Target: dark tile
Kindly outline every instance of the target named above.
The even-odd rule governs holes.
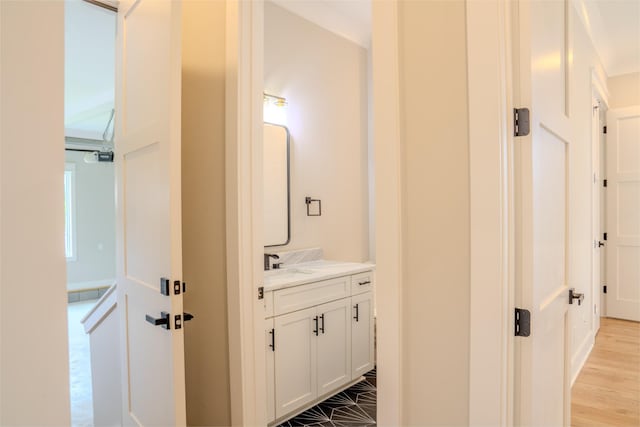
[[[277,427],[364,427],[376,425],[377,396],[376,383],[376,368],[365,374],[364,380],[333,396],[291,419],[282,423]]]

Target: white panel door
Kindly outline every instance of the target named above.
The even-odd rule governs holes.
[[[514,138],[516,188],[516,305],[531,311],[531,336],[516,338],[516,362],[515,425],[540,426],[555,426],[570,425],[570,403],[568,343],[569,288],[567,275],[568,195],[568,162],[571,146],[568,93],[570,31],[568,23],[569,1],[522,1],[513,4],[517,7],[515,63],[515,101],[518,106],[530,107],[531,113],[530,135]]]
[[[276,317],[274,321],[275,337],[275,371],[276,419],[315,399],[317,395],[317,373],[316,369],[317,347],[317,339],[319,323],[315,307]]]
[[[353,296],[351,300],[352,310],[353,315],[351,320],[352,332],[352,357],[351,361],[352,369],[352,379],[356,379],[374,368],[374,353],[373,308],[373,295],[371,291],[360,295]]]
[[[351,381],[351,342],[350,299],[346,298],[333,302],[324,304],[317,307],[317,314],[319,318],[319,329],[317,351],[317,366],[318,396],[321,396]]]
[[[145,426],[186,425],[183,329],[177,327],[176,316],[182,316],[182,294],[174,295],[174,281],[180,281],[182,276],[180,151],[181,89],[181,2],[167,0],[120,1],[118,12],[116,90],[117,113],[116,158],[118,192],[118,304],[121,309],[121,334],[123,354],[122,384],[123,388],[123,424]],[[161,277],[169,280],[170,296],[162,295],[160,291]],[[154,319],[167,324],[154,326]]]
[[[640,107],[608,110],[607,121],[607,138],[606,142],[607,152],[607,243],[607,316],[636,321],[640,321]]]

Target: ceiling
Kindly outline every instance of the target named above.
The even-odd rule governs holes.
[[[67,135],[83,138],[101,139],[114,105],[115,49],[116,17],[115,13],[79,0],[67,0],[65,10],[65,124]],[[609,77],[634,72],[640,72],[640,0],[576,0],[574,4],[592,39]],[[367,48],[371,42],[371,0],[271,0],[276,4],[326,29]]]
[[[67,0],[65,4],[65,122],[66,136],[93,139],[101,139],[114,107],[115,59],[116,13],[80,0]]]
[[[640,72],[640,0],[579,0],[574,3],[584,23],[603,64],[608,77],[635,72]]]
[[[309,0],[305,1],[297,0],[270,0],[274,3],[293,13],[306,19],[365,48],[369,48],[371,39],[371,0]]]
[[[640,0],[575,0],[574,4],[586,27],[608,75],[613,76],[634,72],[640,72]],[[366,48],[370,47],[371,35],[371,0],[271,0],[276,4],[326,29],[344,37]]]

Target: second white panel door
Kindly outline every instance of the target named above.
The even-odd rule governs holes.
[[[318,387],[318,397],[326,394],[347,383],[351,380],[351,334],[350,311],[350,300],[348,298],[317,306],[317,314],[319,321],[317,369]]]
[[[352,326],[352,379],[356,379],[374,368],[374,342],[373,319],[373,297],[371,292],[369,292],[352,297],[352,312],[353,314],[351,322]]]

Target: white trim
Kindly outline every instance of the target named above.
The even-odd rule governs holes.
[[[81,320],[81,322],[84,326],[85,333],[92,333],[95,329],[117,306],[117,299],[116,286],[114,283],[107,291],[85,315]]]
[[[69,187],[69,197],[70,201],[69,224],[67,224],[67,213],[65,209],[65,258],[67,262],[73,262],[77,261],[77,200],[76,181],[77,177],[76,166],[75,162],[65,162],[65,169],[64,171],[66,179],[67,172],[70,172]],[[68,234],[70,238],[70,248],[71,256],[66,256],[66,238]],[[65,184],[65,205],[67,193]],[[66,229],[68,225],[72,229],[70,230]]]
[[[226,5],[226,131],[226,200],[227,226],[227,272],[231,415],[232,425],[266,425],[266,397],[265,356],[263,343],[263,307],[257,297],[257,289],[262,280],[262,169],[262,131],[263,75],[262,71],[263,39],[263,3],[227,0]]]
[[[574,354],[571,361],[571,369],[572,369],[570,386],[573,387],[574,384],[581,371],[584,366],[594,347],[595,341],[595,334],[591,331],[585,338],[581,344],[578,350]]]
[[[376,306],[377,324],[377,375],[378,424],[385,426],[403,425],[402,366],[403,333],[401,320],[402,310],[402,235],[402,157],[400,115],[400,87],[398,39],[398,0],[372,1],[372,69],[374,172],[375,188],[374,204],[375,230],[374,234],[376,262],[376,300],[385,302]]]
[[[114,285],[116,281],[115,277],[111,278],[106,278],[98,280],[88,281],[79,282],[67,283],[67,291],[70,292],[89,290],[93,290],[106,287],[110,287]]]
[[[606,82],[602,80],[600,75],[595,68],[592,68],[592,83],[593,89],[602,100],[604,103],[606,108],[609,109],[609,100],[610,94],[607,87]]]
[[[467,43],[469,104],[471,255],[470,346],[469,425],[509,426],[513,424],[511,401],[511,381],[513,364],[510,362],[513,330],[512,321],[513,311],[512,296],[513,290],[511,254],[510,203],[509,147],[512,141],[512,116],[509,35],[509,10],[505,1],[467,1]]]

